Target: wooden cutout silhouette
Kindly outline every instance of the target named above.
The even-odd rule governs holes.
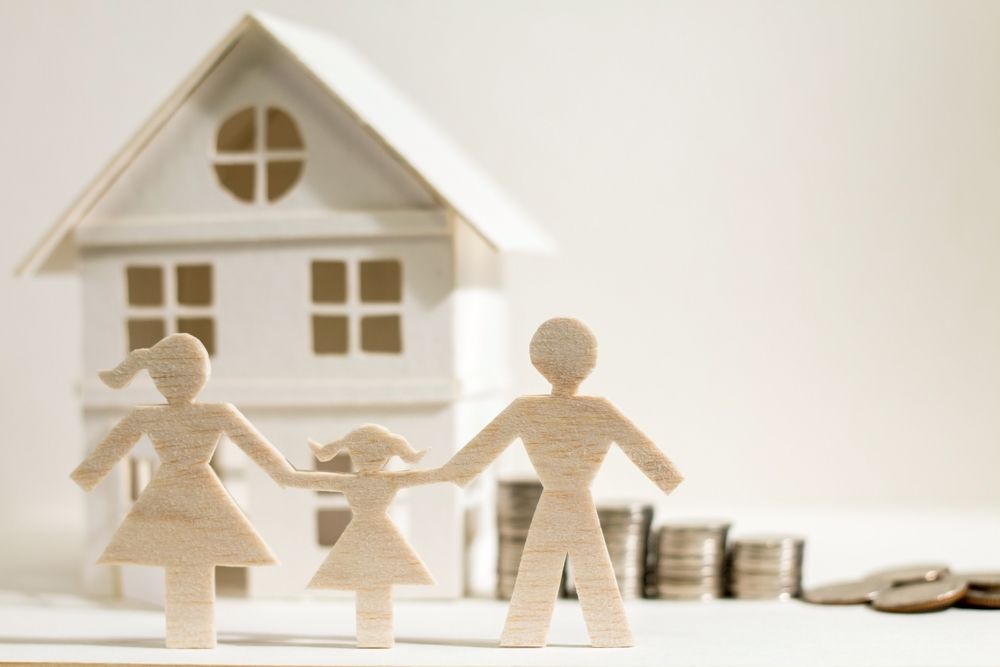
[[[551,395],[523,396],[515,400],[442,468],[444,476],[465,485],[515,440],[520,437],[544,487],[530,526],[500,644],[509,647],[541,647],[545,644],[566,557],[572,560],[579,600],[593,647],[626,647],[634,644],[590,489],[591,484],[612,443],[616,443],[648,478],[669,495],[680,483],[683,477],[652,441],[604,398],[577,395],[578,387],[596,365],[597,339],[581,321],[565,318],[547,320],[536,331],[530,345],[531,362],[552,385]]]
[[[344,494],[353,514],[351,521],[309,583],[309,588],[323,588],[356,591],[357,645],[366,648],[389,648],[393,646],[392,585],[397,584],[433,584],[434,580],[423,563],[388,516],[387,509],[398,490],[405,487],[444,481],[441,469],[389,472],[381,470],[394,454],[411,464],[417,462],[426,451],[415,451],[404,438],[376,425],[367,425],[353,431],[343,438],[322,446],[310,439],[309,443],[320,461],[328,461],[343,449],[348,452],[358,473],[296,472],[288,480],[288,485],[323,491],[338,491]]]
[[[144,368],[168,403],[137,407],[121,420],[73,472],[71,478],[87,491],[93,489],[146,433],[160,458],[160,466],[125,518],[98,562],[108,564],[140,564],[166,568],[166,646],[173,648],[211,648],[217,644],[214,622],[215,566],[275,565],[276,559],[234,501],[208,463],[223,433],[282,485],[295,469],[232,405],[199,403],[193,401],[211,375],[207,350],[197,338],[187,334],[173,334],[150,348],[134,350],[116,369],[99,374],[103,382],[113,388],[123,388]]]

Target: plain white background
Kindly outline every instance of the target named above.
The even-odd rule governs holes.
[[[64,587],[76,565],[81,493],[66,477],[82,455],[75,388],[80,360],[78,285],[74,275],[14,279],[14,266],[115,151],[247,8],[263,9],[325,29],[356,46],[468,152],[557,240],[558,257],[511,257],[507,264],[513,318],[511,341],[517,393],[545,390],[527,359],[526,344],[536,325],[551,315],[575,315],[589,322],[601,342],[600,364],[585,389],[613,398],[675,461],[689,480],[662,506],[675,513],[724,513],[736,519],[763,511],[802,526],[809,514],[901,512],[912,518],[883,528],[908,539],[925,528],[912,516],[982,515],[1000,522],[1000,4],[993,2],[385,2],[108,2],[3,0],[0,4],[0,370],[0,529],[5,543],[0,585]],[[600,497],[657,496],[622,456],[613,456],[595,488]],[[962,550],[979,550],[978,536],[963,532]]]

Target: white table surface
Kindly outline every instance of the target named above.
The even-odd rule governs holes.
[[[559,601],[547,649],[502,649],[496,647],[507,605],[495,600],[464,600],[448,602],[402,601],[396,605],[396,648],[388,650],[353,649],[353,606],[347,601],[319,600],[293,601],[219,600],[217,612],[220,645],[214,650],[168,650],[162,647],[163,618],[160,610],[126,603],[101,602],[68,595],[0,593],[0,662],[155,664],[294,665],[493,665],[654,666],[765,665],[769,667],[821,665],[908,666],[1000,665],[1000,612],[953,609],[940,613],[917,615],[882,614],[864,607],[819,607],[797,602],[757,602],[729,600],[701,604],[645,600],[627,605],[637,645],[630,649],[592,649],[586,646],[586,634],[576,602]]]

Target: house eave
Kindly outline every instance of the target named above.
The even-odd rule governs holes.
[[[202,216],[136,219],[107,221],[94,220],[76,230],[76,243],[82,249],[164,245],[208,244],[331,239],[397,238],[447,236],[452,233],[452,222],[446,211],[439,209],[420,210],[313,212],[287,212],[273,211],[250,218],[218,216],[214,217]]]

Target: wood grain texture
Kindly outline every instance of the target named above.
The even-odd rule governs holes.
[[[392,456],[397,456],[410,463],[418,462],[425,452],[414,450],[404,438],[376,425],[366,425],[325,446],[309,441],[319,461],[328,461],[342,450],[348,452],[358,473],[296,472],[287,479],[288,485],[323,491],[337,491],[343,493],[352,511],[351,521],[309,583],[309,588],[324,588],[356,591],[357,642],[359,647],[372,648],[393,647],[392,586],[396,584],[433,584],[434,580],[421,560],[389,517],[387,510],[396,493],[402,488],[444,480],[441,469],[390,472],[382,470]]]
[[[167,404],[137,407],[122,419],[70,475],[84,490],[92,490],[145,434],[149,437],[160,460],[159,468],[132,507],[98,562],[112,564],[137,564],[166,567],[166,645],[173,648],[206,648],[215,646],[214,613],[214,566],[244,566],[273,564],[278,561],[248,521],[210,466],[211,458],[223,433],[282,485],[295,469],[231,404],[200,404],[194,400],[211,375],[207,351],[198,339],[187,334],[173,334],[149,349],[134,350],[116,369],[101,373],[101,379],[112,388],[125,387],[141,370],[147,370]]]
[[[471,480],[516,439],[521,439],[544,488],[530,526],[500,644],[512,647],[544,647],[565,559],[572,559],[579,598],[593,647],[631,647],[633,641],[590,489],[591,485],[613,442],[617,444],[636,466],[667,494],[683,481],[679,472],[655,444],[605,398],[577,395],[577,389],[596,364],[597,345],[595,337],[581,321],[560,317],[541,324],[530,344],[531,362],[553,386],[550,395],[520,397],[513,402],[443,467],[443,475],[464,484]]]

